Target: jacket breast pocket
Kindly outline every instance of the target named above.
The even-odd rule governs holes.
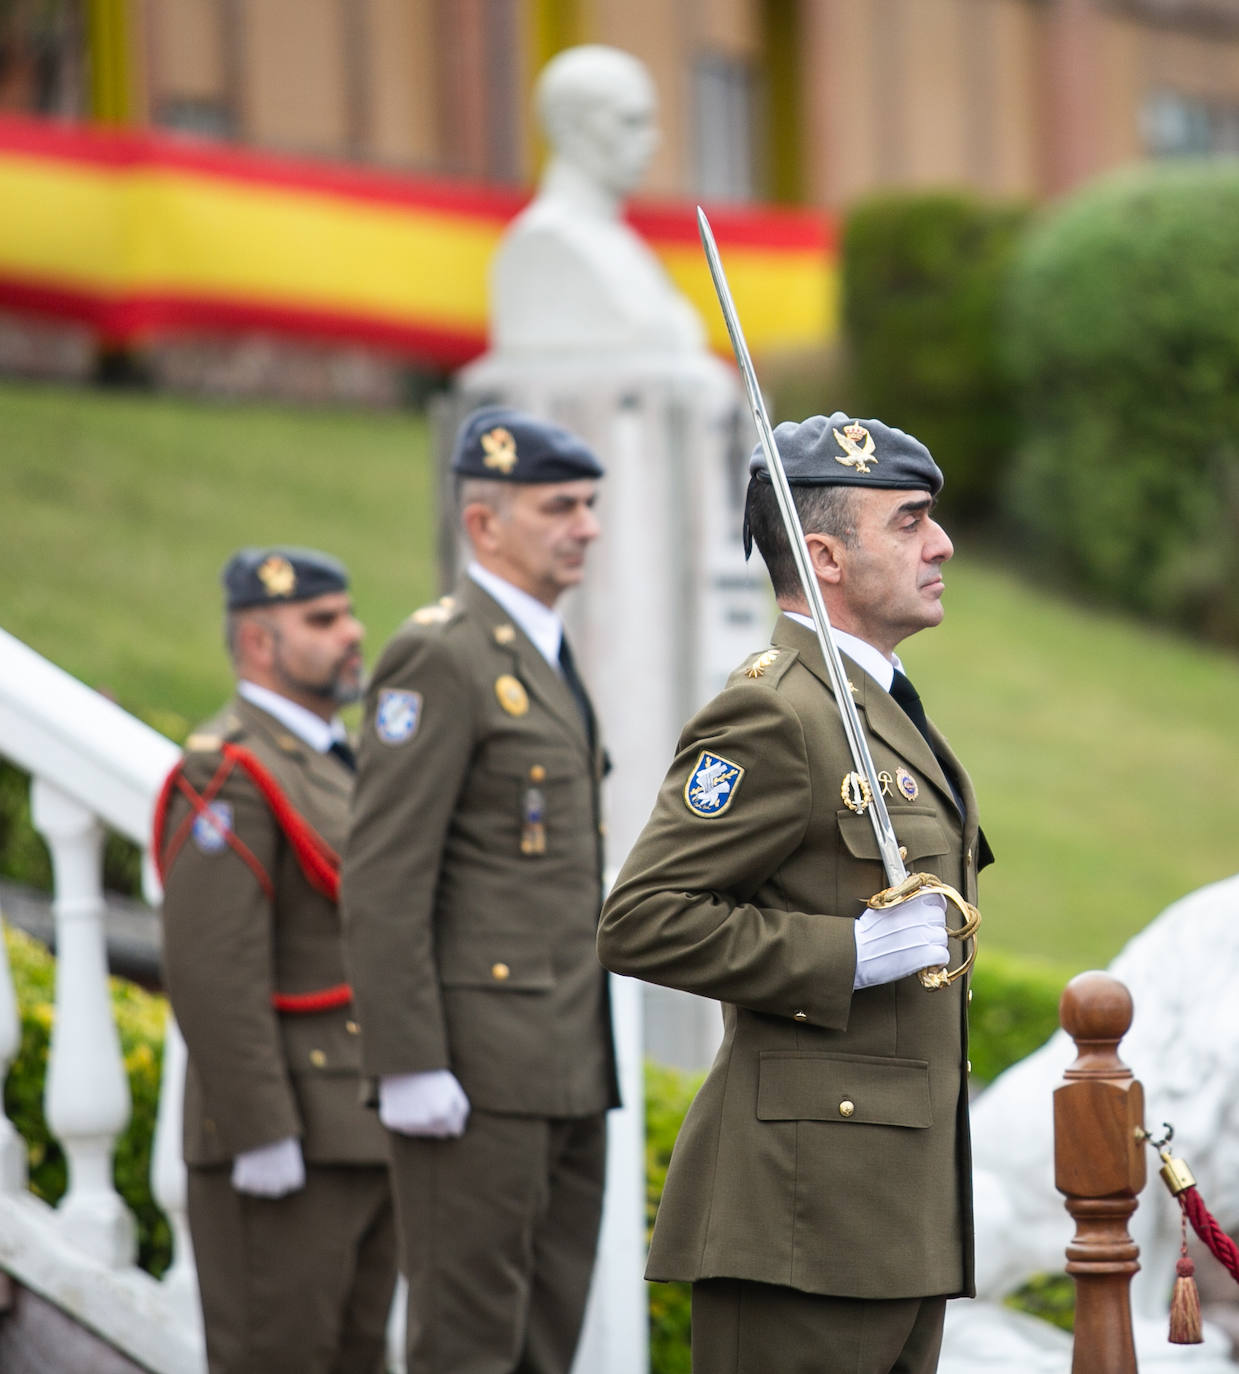
[[[871,1124],[922,1129],[932,1126],[928,1061],[791,1051],[764,1051],[760,1056],[757,1118],[766,1121],[795,1120],[833,1121],[842,1124]]]
[[[551,953],[544,940],[522,932],[474,933],[468,940],[441,946],[438,957],[440,982],[446,988],[485,989],[502,992],[540,992],[550,990],[554,985]]]
[[[951,846],[941,819],[931,812],[901,806],[891,817],[898,842],[906,851],[909,870],[915,869],[916,861],[948,854]],[[840,834],[847,849],[854,858],[879,862],[881,858],[872,822],[867,814],[857,814],[847,810],[837,812]]]

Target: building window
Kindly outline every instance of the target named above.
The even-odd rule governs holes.
[[[696,193],[705,199],[747,201],[754,197],[754,106],[752,77],[748,64],[741,59],[711,54],[698,57],[693,66],[694,176]]]
[[[1168,90],[1153,92],[1146,100],[1141,113],[1142,135],[1148,155],[1157,158],[1239,153],[1239,103],[1191,96]]]

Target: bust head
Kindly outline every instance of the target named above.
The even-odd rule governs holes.
[[[537,115],[555,156],[568,163],[615,196],[626,196],[640,181],[658,144],[655,91],[645,65],[628,53],[605,45],[584,45],[564,50],[550,61],[539,76],[535,92]]]

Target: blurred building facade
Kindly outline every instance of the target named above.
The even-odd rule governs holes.
[[[9,0],[0,6],[0,108],[188,130],[276,152],[353,161],[416,173],[520,186],[532,184],[541,154],[529,110],[535,75],[555,51],[578,42],[602,42],[628,49],[649,65],[661,96],[664,142],[644,190],[646,194],[840,207],[877,189],[954,185],[989,194],[1044,198],[1122,162],[1152,156],[1239,150],[1239,0],[707,0],[671,5],[662,0]]]

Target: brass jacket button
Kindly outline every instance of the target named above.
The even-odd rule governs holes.
[[[855,1105],[850,1099],[843,1099],[839,1105],[839,1115],[847,1119],[855,1113]]]
[[[802,1010],[798,1010],[793,1013],[793,1019],[802,1022],[807,1021],[808,1017],[806,1012]]]
[[[491,973],[493,978],[498,981],[506,980],[510,975],[511,970],[507,964],[503,962],[497,962],[492,965]]]
[[[327,1057],[324,1051],[320,1049],[312,1049],[309,1054],[310,1063],[317,1068],[321,1068],[325,1066],[327,1062]]]
[[[540,764],[534,764],[529,771],[529,777],[532,782],[537,783],[544,781],[546,777],[546,770],[544,766]]]
[[[360,1029],[359,1024],[354,1020],[351,1019],[346,1021],[345,1027],[348,1034],[353,1035],[357,1035]]]

